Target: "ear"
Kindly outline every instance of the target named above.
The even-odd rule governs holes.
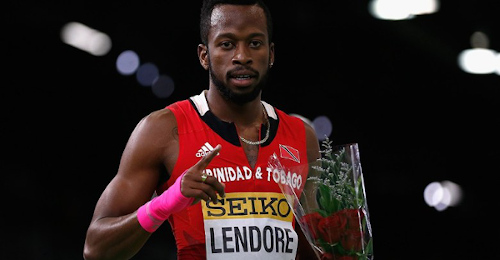
[[[208,55],[208,47],[203,44],[199,44],[197,50],[200,63],[205,70],[208,70],[209,66]]]
[[[269,67],[272,67],[274,63],[275,59],[275,46],[273,42],[271,42],[269,52]]]

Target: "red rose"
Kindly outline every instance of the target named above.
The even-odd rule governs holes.
[[[341,240],[341,244],[344,249],[349,250],[360,251],[362,247],[362,233],[359,229],[357,230],[345,230],[345,231],[342,236]]]
[[[341,235],[346,225],[346,220],[347,219],[336,213],[324,218],[319,222],[318,227],[319,232],[322,239],[331,244],[336,243],[340,241]]]
[[[333,254],[329,253],[325,253],[321,255],[321,260],[334,260],[336,259]]]
[[[351,230],[355,230],[359,231],[361,228],[361,220],[362,220],[364,216],[363,212],[357,209],[344,209],[338,212],[342,217],[346,219],[347,225],[347,229]]]
[[[334,258],[336,260],[357,260],[358,258],[359,257],[351,256],[342,256]]]
[[[307,227],[310,231],[313,238],[315,241],[318,237],[318,225],[320,221],[323,217],[317,212],[315,212],[313,213],[307,214],[303,216],[301,220],[302,224],[307,226]]]

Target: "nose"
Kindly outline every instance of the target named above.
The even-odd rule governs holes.
[[[249,48],[243,44],[240,44],[239,46],[235,48],[235,51],[232,60],[233,64],[244,65],[249,64],[253,63],[252,62],[251,52]]]

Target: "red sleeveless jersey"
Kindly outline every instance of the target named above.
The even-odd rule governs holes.
[[[293,214],[278,184],[284,181],[283,175],[269,167],[269,160],[274,154],[287,169],[295,169],[307,165],[306,138],[304,123],[301,119],[288,115],[263,101],[270,123],[270,135],[267,141],[260,145],[256,165],[252,169],[241,145],[235,125],[219,120],[209,109],[204,92],[202,94],[172,104],[167,107],[173,112],[177,121],[179,138],[179,156],[170,178],[158,192],[162,192],[175,182],[176,178],[218,144],[222,145],[221,151],[211,162],[205,171],[225,184],[226,197],[219,199],[217,204],[202,201],[176,214],[171,215],[169,219],[176,241],[179,260],[186,259],[226,259],[233,256],[239,259],[296,259],[298,238],[294,229],[295,223]],[[288,171],[288,178],[294,179],[294,183],[305,183],[304,176]],[[267,131],[264,124],[261,129],[261,140]]]

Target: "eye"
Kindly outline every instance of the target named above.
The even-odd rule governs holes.
[[[259,47],[263,44],[262,41],[256,40],[252,40],[250,43],[250,47],[254,48],[258,48]]]
[[[228,41],[224,41],[220,43],[220,46],[225,49],[231,49],[234,45],[233,46],[232,42]]]

